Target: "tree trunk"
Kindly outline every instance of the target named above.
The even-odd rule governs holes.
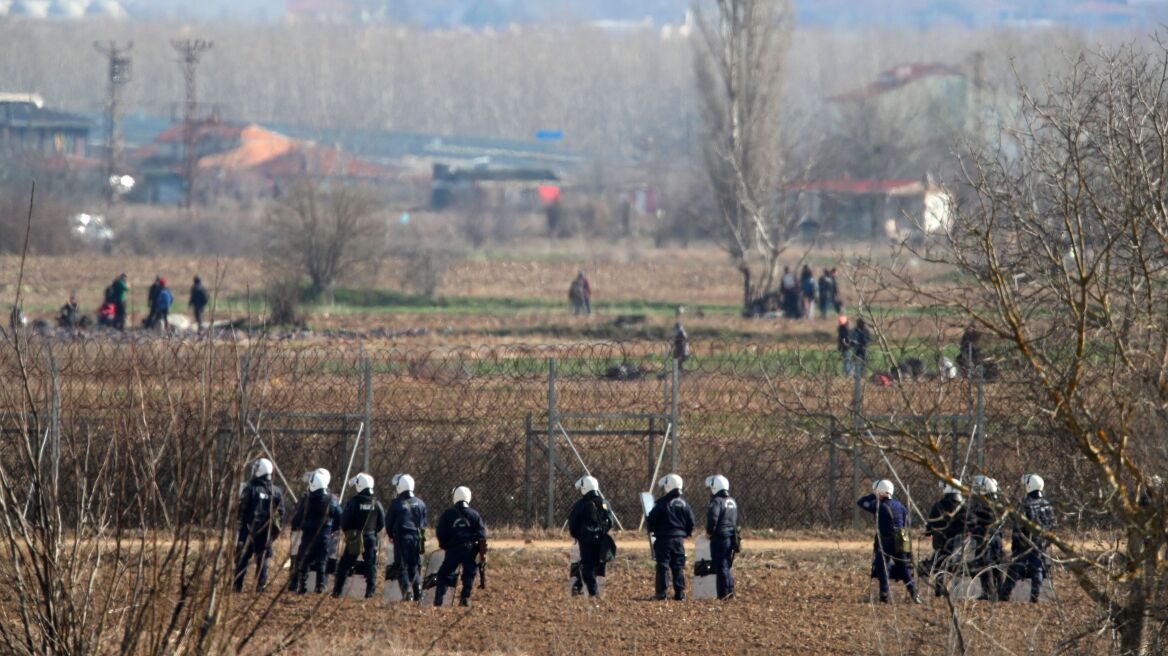
[[[1119,639],[1119,656],[1146,656],[1151,654],[1148,623],[1149,615],[1149,588],[1157,579],[1156,562],[1156,550],[1161,549],[1160,545],[1146,545],[1141,537],[1129,531],[1129,545],[1128,554],[1141,558],[1138,571],[1134,573],[1128,585],[1128,593],[1125,605],[1112,613]]]

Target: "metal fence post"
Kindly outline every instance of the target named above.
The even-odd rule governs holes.
[[[364,376],[363,381],[364,410],[363,453],[364,466],[362,471],[369,472],[371,459],[371,443],[373,435],[372,422],[372,360],[366,356],[363,361]]]
[[[526,416],[525,425],[524,498],[524,529],[531,529],[534,521],[533,488],[533,415],[529,411]]]
[[[671,420],[672,424],[671,441],[671,471],[675,473],[678,471],[679,455],[679,391],[680,367],[678,358],[673,358],[672,365],[671,406]]]
[[[554,525],[556,482],[555,427],[557,422],[556,393],[557,366],[555,358],[549,358],[548,366],[547,441],[548,465],[548,494],[545,523],[545,528],[550,530]]]
[[[652,416],[649,420],[649,431],[647,437],[647,478],[650,482],[650,489],[652,489],[655,464],[655,443],[656,421]]]

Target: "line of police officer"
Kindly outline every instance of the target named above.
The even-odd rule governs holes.
[[[943,596],[954,574],[965,568],[963,548],[966,535],[972,540],[973,560],[969,565],[976,574],[981,590],[980,600],[1008,601],[1018,581],[1027,579],[1031,582],[1030,601],[1038,602],[1044,578],[1049,572],[1049,541],[1045,534],[1054,527],[1054,508],[1043,495],[1045,482],[1038,474],[1027,474],[1020,479],[1025,495],[1016,508],[1009,525],[1011,532],[1011,558],[1007,568],[1004,555],[1003,539],[1007,524],[996,480],[980,475],[974,478],[972,489],[976,496],[968,506],[962,497],[960,480],[942,485],[943,495],[932,507],[926,520],[926,531],[931,536],[934,551],[923,567],[933,582],[935,596]],[[894,487],[890,480],[880,480],[873,485],[872,493],[858,500],[859,507],[877,516],[877,527],[871,576],[879,581],[880,602],[888,602],[890,579],[903,582],[912,602],[921,603],[913,577],[907,511],[904,505],[894,498]]]
[[[389,578],[397,580],[404,600],[422,600],[421,564],[427,520],[426,503],[414,494],[415,481],[406,473],[392,478],[397,494],[387,514],[374,495],[374,478],[362,472],[348,482],[357,493],[342,507],[328,489],[332,477],[326,469],[317,469],[304,475],[310,491],[298,503],[291,521],[293,531],[300,531],[301,540],[292,563],[291,590],[306,594],[309,574],[315,574],[315,592],[324,593],[329,554],[337,548],[338,534],[344,535],[344,551],[336,567],[332,596],[340,596],[347,578],[360,561],[363,565],[367,598],[375,594],[379,535],[385,529],[395,549]],[[234,589],[241,592],[248,567],[254,558],[257,570],[257,592],[265,590],[273,542],[282,530],[285,508],[282,490],[272,483],[273,463],[265,457],[254,462],[252,479],[243,488],[240,500]],[[452,577],[461,568],[461,605],[468,605],[478,568],[486,562],[487,534],[481,515],[470,506],[471,492],[466,486],[452,490],[452,506],[441,515],[436,530],[439,546],[446,554],[436,576],[435,606],[441,606]],[[682,495],[683,479],[672,473],[658,481],[664,491],[646,517],[656,563],[656,599],[666,599],[667,575],[672,576],[675,600],[685,599],[685,539],[692,536],[695,522],[692,508]],[[584,476],[575,483],[581,495],[569,514],[568,529],[579,545],[580,557],[573,594],[598,595],[597,572],[615,556],[615,544],[610,535],[614,516],[594,477]],[[734,596],[733,557],[740,549],[737,502],[730,496],[727,477],[716,475],[705,480],[711,494],[706,521],[718,599]]]
[[[309,491],[298,503],[291,522],[292,531],[300,531],[301,539],[293,565],[290,586],[295,592],[306,593],[309,573],[315,574],[315,592],[324,593],[329,555],[336,547],[338,533],[344,537],[343,552],[336,567],[332,596],[340,596],[348,576],[362,563],[366,597],[372,597],[376,590],[379,533],[384,529],[394,546],[393,563],[390,568],[405,600],[422,600],[421,564],[427,520],[426,504],[414,494],[415,481],[407,474],[398,474],[392,481],[397,493],[387,513],[374,495],[374,477],[362,472],[348,482],[356,492],[343,508],[329,490],[330,472],[321,468],[306,474]],[[254,559],[257,571],[257,592],[266,588],[273,541],[281,534],[285,511],[282,489],[272,484],[273,463],[264,457],[254,462],[252,479],[241,490],[234,589],[241,592],[249,565]],[[472,493],[465,486],[452,490],[452,506],[441,515],[436,528],[438,543],[446,555],[437,575],[435,606],[441,606],[451,576],[462,567],[461,605],[468,605],[477,568],[487,553],[487,534],[481,515],[469,505]]]

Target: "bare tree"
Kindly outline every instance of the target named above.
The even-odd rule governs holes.
[[[1022,86],[1023,121],[1003,134],[1001,148],[975,150],[963,163],[970,198],[958,208],[947,232],[912,250],[915,258],[954,267],[961,276],[924,284],[905,271],[885,283],[935,310],[956,314],[995,346],[999,369],[1020,409],[1018,420],[1036,426],[1034,437],[1054,444],[1067,462],[1059,489],[1073,492],[1060,501],[1067,517],[1085,518],[1111,531],[1109,540],[1083,540],[1081,521],[1048,530],[1034,525],[1006,505],[998,509],[1051,542],[1055,556],[1098,610],[1102,625],[1087,627],[1082,636],[1111,636],[1113,654],[1136,655],[1156,653],[1168,627],[1168,560],[1164,489],[1157,476],[1168,462],[1168,334],[1163,326],[1168,297],[1168,176],[1168,45],[1162,42],[1147,48],[1132,46],[1072,58],[1071,71],[1052,80],[1039,92]],[[902,442],[900,446],[870,445],[901,456],[946,480],[957,478],[930,444]],[[1042,473],[1060,465],[1053,458],[1027,465]]]
[[[325,292],[348,270],[367,261],[384,241],[378,231],[380,224],[377,219],[380,206],[375,196],[368,190],[336,184],[328,185],[304,180],[285,195],[273,201],[266,218],[270,240],[269,253],[281,267],[290,267],[298,275],[309,277],[311,294],[316,297]]]
[[[783,178],[782,110],[786,55],[793,18],[790,0],[715,0],[711,12],[704,11],[705,2],[694,2],[700,36],[696,41],[695,65],[698,100],[704,125],[703,148],[704,165],[722,221],[721,241],[742,276],[745,309],[756,297],[772,290],[779,276],[779,257],[788,243],[791,219],[780,212],[776,200]]]

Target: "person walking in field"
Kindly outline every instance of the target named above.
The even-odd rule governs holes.
[[[107,301],[113,304],[114,310],[114,327],[121,331],[125,331],[125,323],[127,312],[127,303],[130,286],[128,282],[128,277],[126,273],[122,273],[114,280],[108,290],[109,292]]]
[[[893,498],[894,487],[891,481],[881,480],[872,485],[872,493],[859,499],[857,504],[861,509],[875,515],[877,528],[873,546],[873,561],[870,576],[878,580],[880,603],[889,603],[889,580],[903,581],[910,599],[915,604],[921,604],[912,572],[912,556],[909,542],[907,520],[908,511],[905,506]]]
[[[820,318],[826,318],[828,313],[829,309],[834,309],[837,315],[841,315],[842,307],[838,300],[838,284],[833,271],[825,268],[822,273],[818,281],[818,296],[819,314]]]
[[[386,519],[386,531],[393,546],[393,568],[397,573],[398,581],[403,601],[420,600],[422,592],[421,561],[424,550],[424,534],[427,521],[427,509],[423,500],[414,494],[415,480],[408,474],[397,474],[392,481],[398,494],[391,504]]]
[[[844,376],[851,376],[853,371],[852,354],[852,341],[851,330],[848,317],[843,315],[838,316],[837,339],[837,350],[840,354],[843,367]]]
[[[366,582],[365,597],[370,598],[375,595],[379,536],[385,525],[385,509],[374,496],[374,478],[366,473],[360,473],[348,482],[357,492],[344,507],[340,523],[345,540],[344,552],[338,564],[332,594],[333,598],[341,596],[347,578],[353,571],[359,559],[363,562]]]
[[[871,341],[871,335],[864,319],[861,318],[856,321],[856,326],[850,337],[855,361],[854,366],[859,367],[862,372],[866,364],[867,354],[868,347]]]
[[[974,565],[978,572],[978,578],[981,589],[979,600],[988,601],[995,601],[1002,586],[1003,576],[1002,566],[1004,553],[1002,520],[995,506],[999,501],[999,489],[997,481],[984,475],[974,476],[973,485],[974,496],[967,514],[969,533],[973,544],[974,556]]]
[[[237,530],[237,557],[233,587],[236,592],[241,592],[248,567],[254,557],[257,570],[257,592],[263,592],[266,587],[268,576],[268,564],[272,554],[272,544],[280,533],[285,512],[282,489],[273,485],[271,477],[274,469],[273,463],[266,458],[259,458],[253,466],[253,478],[241,492]]]
[[[591,306],[590,302],[592,290],[584,271],[581,270],[571,284],[568,292],[571,309],[573,315],[583,314],[588,317],[591,312]]]
[[[1018,506],[1018,514],[1037,528],[1032,528],[1022,522],[1015,520],[1012,525],[1011,538],[1012,562],[1007,572],[1005,581],[999,592],[999,601],[1008,601],[1017,582],[1024,577],[1031,581],[1030,603],[1038,603],[1046,571],[1050,541],[1041,533],[1054,527],[1054,508],[1043,495],[1044,481],[1038,474],[1027,474],[1022,477],[1021,483],[1027,495]]]
[[[152,325],[160,325],[163,332],[170,333],[169,318],[169,310],[173,304],[174,299],[172,293],[167,286],[167,280],[164,278],[159,278],[157,282],[158,288],[154,301],[154,305]]]
[[[648,515],[646,526],[653,540],[653,551],[655,563],[655,600],[666,600],[667,576],[671,574],[674,592],[674,600],[685,600],[686,583],[684,570],[686,562],[685,539],[692,536],[695,521],[692,508],[682,496],[683,480],[678,474],[668,474],[657,483],[664,491],[664,495],[657,499]]]
[[[960,558],[962,545],[966,524],[966,511],[963,498],[959,488],[960,481],[956,481],[953,485],[942,483],[942,496],[931,508],[926,521],[926,531],[932,539],[933,553],[931,557],[929,574],[933,580],[934,597],[944,596],[951,573],[954,568],[954,557]]]
[[[157,304],[159,292],[163,285],[161,276],[157,274],[154,280],[148,289],[147,296],[147,304],[148,312],[142,323],[143,327],[148,330],[153,328],[156,324],[157,320]]]
[[[294,591],[303,594],[307,594],[307,581],[309,572],[316,572],[314,592],[321,595],[325,590],[329,545],[340,524],[342,511],[339,504],[328,488],[331,478],[329,471],[322,468],[311,472],[309,479],[309,493],[302,497],[291,520],[292,531],[302,531],[299,553],[293,573],[295,585]]]
[[[706,532],[710,542],[710,554],[715,570],[717,599],[725,599],[733,597],[735,593],[735,584],[732,572],[732,567],[735,554],[740,551],[740,538],[738,530],[738,508],[736,502],[729,494],[729,481],[725,476],[717,475],[707,478],[706,483],[711,495],[707,513]]]
[[[195,276],[190,290],[189,305],[193,312],[197,329],[200,333],[203,328],[203,318],[204,310],[209,302],[209,295],[199,276]]]
[[[600,493],[598,480],[591,476],[584,476],[576,481],[575,485],[581,496],[575,503],[570,512],[568,522],[569,533],[577,542],[580,554],[579,575],[572,587],[572,595],[580,595],[586,587],[589,597],[596,597],[598,593],[597,572],[605,561],[604,548],[613,524],[612,514],[607,502]]]
[[[810,266],[805,264],[802,269],[800,276],[800,284],[802,316],[807,319],[812,319],[814,314],[814,307],[818,291],[816,280]]]
[[[468,606],[480,561],[485,562],[487,551],[487,532],[481,516],[476,510],[470,507],[471,493],[469,488],[461,486],[451,491],[453,506],[444,512],[437,525],[436,532],[440,548],[445,551],[444,559],[438,571],[434,602],[435,607],[441,607],[449,581],[456,570],[461,566],[461,592],[458,605]]]

